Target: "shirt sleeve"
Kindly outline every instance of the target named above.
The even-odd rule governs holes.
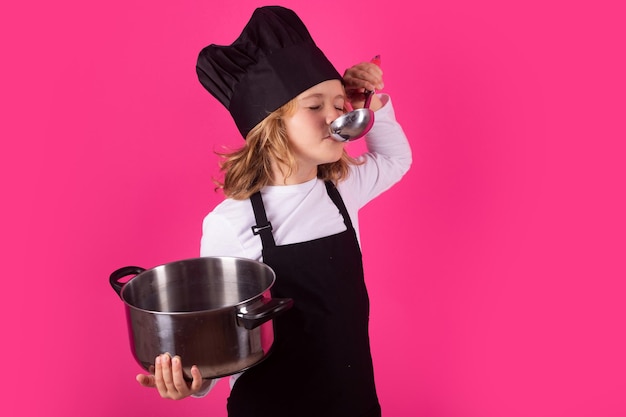
[[[384,94],[380,96],[384,106],[375,112],[375,121],[372,128],[365,138],[367,152],[357,158],[363,164],[354,166],[345,182],[345,186],[354,197],[359,208],[363,206],[398,182],[409,169],[412,163],[412,152],[407,138],[401,126],[396,120],[393,105],[389,96]]]
[[[240,241],[237,233],[228,220],[223,216],[214,212],[210,212],[205,218],[202,227],[202,236],[201,241],[200,256],[223,256],[246,257],[246,252]]]

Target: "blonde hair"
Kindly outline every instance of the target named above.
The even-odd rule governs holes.
[[[239,200],[245,200],[265,186],[272,184],[273,172],[273,160],[281,170],[285,167],[284,176],[289,177],[297,168],[297,162],[293,154],[283,121],[282,117],[293,115],[297,109],[298,102],[294,99],[271,113],[248,133],[245,145],[241,148],[232,152],[218,153],[221,158],[220,168],[224,175],[223,182],[215,181],[218,187],[223,189],[225,196]],[[340,159],[335,162],[318,165],[317,177],[324,180],[329,180],[336,183],[348,176],[350,164],[359,164],[359,162],[350,156],[344,150]]]

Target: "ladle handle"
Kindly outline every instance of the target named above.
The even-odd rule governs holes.
[[[372,90],[365,90],[364,92],[366,99],[364,104],[364,108],[369,108],[374,91]]]
[[[365,89],[364,94],[366,99],[365,101],[364,108],[369,108],[372,96],[373,96],[374,92],[373,90],[369,90]],[[381,66],[381,59],[380,55],[375,55],[369,62],[373,63],[379,67]]]

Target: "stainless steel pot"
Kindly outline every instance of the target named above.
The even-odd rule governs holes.
[[[136,360],[146,370],[152,370],[156,356],[167,352],[181,357],[184,365],[183,371],[186,378],[191,378],[190,367],[195,364],[200,370],[203,378],[209,379],[238,373],[258,363],[268,355],[274,340],[273,318],[293,306],[293,299],[272,299],[270,290],[275,280],[275,274],[269,266],[249,259],[226,257],[201,257],[173,262],[147,270],[140,267],[131,266],[118,269],[111,274],[109,282],[124,302],[126,313],[131,349]],[[136,275],[123,284],[122,280],[131,275]]]

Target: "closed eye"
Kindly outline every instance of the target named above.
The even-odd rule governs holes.
[[[323,106],[321,105],[318,105],[314,106],[310,106],[308,107],[309,109],[314,111],[321,110]],[[334,106],[335,109],[341,112],[346,112],[346,111],[345,107],[341,106]]]

